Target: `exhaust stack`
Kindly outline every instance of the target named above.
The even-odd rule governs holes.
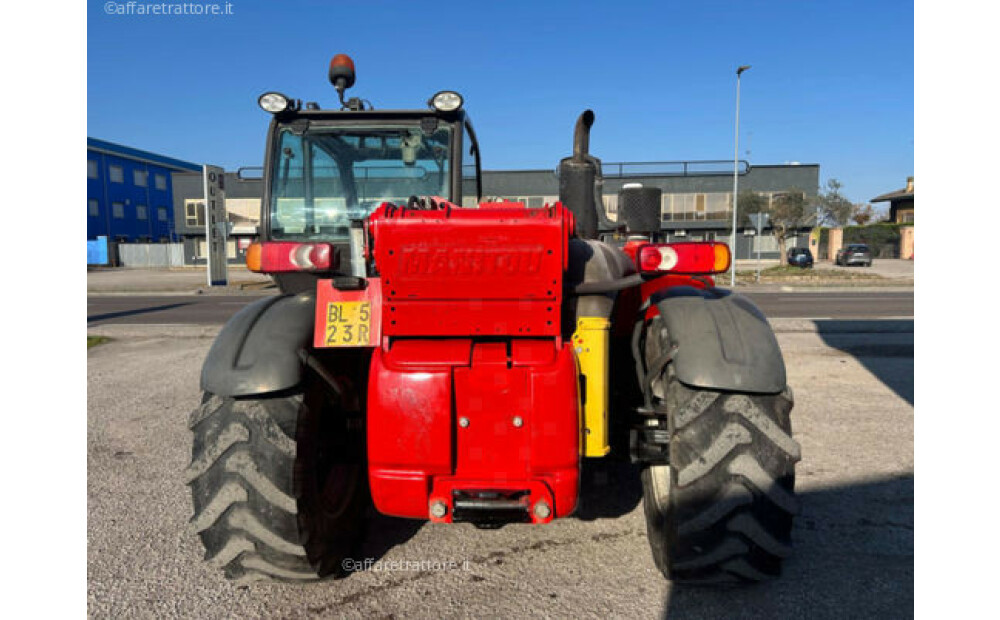
[[[581,114],[576,123],[574,132],[573,149],[573,160],[576,162],[584,162],[587,155],[589,155],[589,145],[590,129],[595,119],[594,113],[588,109]]]
[[[586,239],[596,238],[602,220],[599,216],[597,208],[600,197],[596,195],[596,185],[599,178],[599,161],[589,155],[589,146],[590,130],[595,118],[594,112],[588,109],[581,114],[576,122],[573,141],[573,156],[560,160],[559,169],[559,198],[563,205],[572,212],[575,218],[575,227],[577,236]]]
[[[579,116],[575,126],[572,157],[561,160],[559,167],[559,198],[563,205],[574,214],[576,233],[578,237],[586,239],[596,239],[599,233],[618,230],[618,226],[606,217],[603,202],[603,179],[600,160],[589,153],[590,130],[595,119],[595,113],[588,109]]]

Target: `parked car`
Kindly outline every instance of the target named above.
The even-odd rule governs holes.
[[[807,248],[792,248],[787,251],[787,259],[789,265],[805,268],[809,268],[813,267],[814,261],[811,251]]]
[[[872,256],[870,248],[865,244],[850,244],[838,250],[835,259],[836,264],[844,266],[856,265],[867,266],[871,266],[872,262]]]

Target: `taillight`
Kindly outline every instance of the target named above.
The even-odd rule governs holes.
[[[664,245],[662,246],[646,246],[641,249],[639,255],[640,270],[646,272],[669,271],[677,265],[678,257],[676,250],[669,246]]]
[[[262,271],[261,264],[261,257],[262,243],[253,243],[246,249],[245,260],[248,270],[258,273]]]
[[[725,272],[729,267],[731,260],[730,250],[726,244],[713,242],[681,242],[666,244],[649,244],[641,247],[636,258],[640,272],[649,273],[708,274]]]
[[[332,270],[338,266],[337,256],[330,244],[324,243],[268,242],[251,244],[246,253],[246,263],[250,271],[268,273],[295,272],[323,272]]]

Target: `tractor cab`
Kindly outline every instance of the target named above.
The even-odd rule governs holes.
[[[341,109],[326,109],[274,92],[265,93],[257,100],[261,108],[273,115],[267,139],[260,241],[329,244],[323,251],[331,263],[325,272],[351,273],[350,239],[352,224],[359,229],[363,220],[385,202],[419,208],[425,204],[428,196],[465,206],[476,206],[482,194],[480,154],[472,124],[462,107],[462,97],[454,91],[440,91],[429,99],[427,109],[401,110],[377,110],[366,101],[356,98],[344,99],[344,91],[354,83],[354,63],[345,55],[337,55],[330,64],[330,79],[340,95]],[[273,272],[282,290],[295,293],[313,286],[316,280],[297,268],[294,273]]]

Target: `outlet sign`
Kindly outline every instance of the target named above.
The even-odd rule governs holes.
[[[208,286],[224,286],[228,285],[227,260],[227,254],[226,250],[228,231],[225,201],[224,170],[217,166],[203,165],[205,208],[205,220],[206,244],[208,251]]]

